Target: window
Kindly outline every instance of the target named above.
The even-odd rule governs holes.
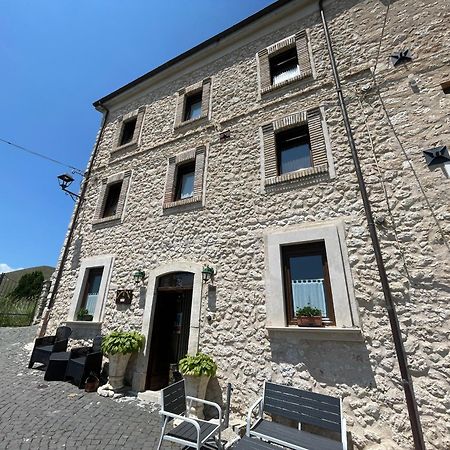
[[[318,222],[298,226],[267,230],[264,234],[266,269],[265,279],[266,285],[266,297],[267,327],[272,328],[286,328],[293,324],[295,310],[299,307],[310,304],[321,309],[327,328],[356,328],[359,323],[346,245],[344,223],[338,220]]]
[[[102,216],[103,218],[112,216],[116,215],[117,209],[118,204],[122,186],[122,181],[112,184],[107,186],[107,190],[105,204]]]
[[[124,210],[126,198],[131,176],[131,171],[128,171],[110,176],[102,180],[102,183],[93,222],[94,226],[107,223],[112,224],[118,223],[122,218]]]
[[[77,321],[78,314],[82,308],[87,310],[89,315],[93,316],[92,319],[93,322],[100,322],[103,314],[103,307],[107,296],[109,280],[111,275],[111,271],[113,263],[113,256],[96,256],[89,258],[83,259],[80,266],[78,278],[76,284],[74,293],[69,310],[68,317],[68,321]]]
[[[135,129],[136,128],[137,118],[135,117],[123,123],[122,128],[122,133],[119,146],[120,145],[125,145],[129,143],[133,140],[133,137]]]
[[[177,180],[176,185],[175,196],[174,201],[192,197],[194,192],[195,163],[195,161],[191,161],[187,163],[180,165],[177,169]]]
[[[266,187],[286,182],[308,178],[310,182],[314,178],[319,181],[323,181],[328,177],[333,178],[335,174],[334,167],[328,141],[327,130],[320,107],[281,118],[262,127],[262,142],[264,157],[264,183]]]
[[[269,57],[271,80],[273,85],[290,79],[300,74],[296,48],[295,47],[281,53],[270,58]]]
[[[142,106],[137,110],[133,111],[123,116],[119,116],[117,120],[117,126],[114,138],[114,144],[112,152],[119,151],[119,150],[132,148],[138,145],[140,133],[146,108]]]
[[[322,311],[322,316],[325,324],[334,324],[334,315],[332,297],[327,262],[327,257],[324,241],[320,242],[282,247],[283,268],[284,278],[284,297],[287,316],[287,323],[291,324],[295,324],[296,310],[309,305]]]
[[[305,168],[311,167],[311,153],[308,126],[304,125],[299,127],[280,132],[276,134],[276,140],[278,167],[278,175],[294,171]]]
[[[206,149],[203,145],[194,149],[190,150],[169,158],[165,190],[163,204],[164,209],[193,204],[202,205],[203,199],[204,170],[205,166]]]
[[[201,116],[202,96],[202,92],[197,93],[186,97],[185,114],[184,119],[185,121],[199,118]]]
[[[447,81],[443,83],[442,82],[441,86],[444,93],[445,94],[447,95],[450,94],[450,81]]]
[[[181,89],[178,94],[174,129],[184,126],[202,119],[207,120],[209,116],[210,112],[211,84],[211,78],[208,78],[186,88]]]
[[[307,32],[304,30],[267,47],[258,52],[257,57],[259,69],[260,92],[263,94],[296,81],[301,80],[312,75],[312,60],[309,53]]]
[[[95,311],[102,278],[103,271],[103,267],[96,268],[91,268],[87,270],[87,279],[82,299],[79,310],[84,309],[88,311],[88,315],[94,316]]]

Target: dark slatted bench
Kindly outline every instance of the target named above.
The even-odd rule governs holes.
[[[267,442],[262,441],[262,440],[245,436],[236,443],[236,444],[232,446],[232,450],[283,450],[279,446],[275,446]]]
[[[346,425],[342,414],[342,408],[341,399],[334,397],[302,390],[287,386],[266,382],[264,388],[264,395],[251,408],[248,414],[247,425],[247,436],[259,438],[296,450],[314,449],[329,450],[347,450]],[[311,425],[340,434],[340,441],[284,425],[266,419],[264,414],[286,418],[300,424],[306,424]],[[258,417],[255,423],[251,425],[252,413],[259,406]]]

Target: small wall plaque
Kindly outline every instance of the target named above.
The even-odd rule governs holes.
[[[118,289],[116,292],[116,303],[119,304],[131,304],[133,296],[133,290],[122,290]]]

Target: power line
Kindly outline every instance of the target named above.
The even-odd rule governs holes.
[[[75,167],[52,158],[35,151],[29,149],[22,146],[9,141],[2,138],[0,138],[0,141],[10,145],[11,146],[38,157],[52,162],[59,165],[70,169],[75,173],[83,177],[84,175],[83,171]]]

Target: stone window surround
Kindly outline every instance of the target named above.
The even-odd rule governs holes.
[[[142,332],[146,337],[145,344],[143,351],[138,353],[135,371],[133,375],[132,386],[135,391],[144,391],[151,343],[151,336],[155,311],[157,294],[157,281],[160,276],[175,272],[188,272],[194,274],[194,282],[193,286],[189,337],[188,344],[188,354],[196,354],[199,346],[200,318],[201,314],[202,292],[202,272],[203,264],[182,261],[178,262],[177,261],[162,265],[155,269],[149,272],[148,277],[147,292],[143,317]]]
[[[96,225],[117,221],[117,222],[121,221],[125,207],[125,204],[130,183],[131,175],[131,170],[129,170],[121,173],[112,175],[102,180],[102,184],[93,222],[94,227]],[[122,180],[122,185],[115,216],[101,217],[105,206],[106,196],[108,190],[108,186]]]
[[[335,173],[328,132],[324,116],[324,112],[322,107],[318,107],[286,116],[266,124],[261,127],[262,154],[262,161],[263,165],[262,170],[265,187],[306,177],[311,178],[317,175],[320,179],[322,174],[327,172],[330,178],[335,178]],[[312,166],[307,168],[278,175],[278,160],[276,144],[276,134],[275,133],[306,124],[308,127],[310,141],[312,161]]]
[[[107,295],[108,289],[114,257],[111,255],[103,255],[83,259],[81,264],[75,289],[69,309],[68,316],[68,321],[77,321],[77,314],[88,277],[88,271],[92,268],[103,267],[103,272],[99,290],[98,297],[94,314],[93,322],[101,322],[103,316],[104,306]]]
[[[295,34],[279,41],[259,51],[256,56],[258,64],[260,94],[264,94],[279,88],[313,75],[310,51],[309,46],[309,39],[306,30],[301,30]],[[287,50],[294,47],[297,49],[297,57],[300,70],[299,74],[289,79],[276,84],[272,84],[270,69],[270,58]]]
[[[204,177],[206,161],[206,146],[199,146],[195,148],[181,153],[175,156],[169,157],[167,170],[166,183],[163,204],[163,209],[168,209],[181,206],[196,204],[203,204],[204,182]],[[187,198],[174,201],[174,195],[176,187],[177,171],[178,166],[189,161],[195,161],[194,190],[192,197]]]
[[[176,111],[175,118],[174,129],[203,120],[209,120],[211,108],[210,106],[211,102],[211,92],[212,78],[207,78],[178,91]],[[201,115],[196,118],[188,120],[184,120],[186,102],[186,98],[191,95],[198,93],[198,92],[202,92]]]
[[[138,146],[139,141],[146,108],[145,106],[141,106],[141,107],[125,115],[118,117],[117,122],[117,126],[114,137],[114,141],[112,152],[114,152]],[[131,141],[123,145],[119,145],[121,139],[124,126],[124,123],[134,118],[136,118],[136,125],[134,130],[133,137]]]
[[[279,329],[290,328],[301,331],[301,327],[291,327],[287,326],[286,310],[284,298],[283,277],[281,247],[285,245],[293,245],[321,241],[325,243],[335,316],[336,326],[330,326],[317,332],[324,338],[327,336],[323,331],[328,329],[334,332],[340,329],[359,328],[359,321],[353,289],[353,285],[345,240],[344,223],[340,220],[320,222],[281,229],[273,229],[265,232],[264,236],[265,252],[265,261],[267,329]]]

